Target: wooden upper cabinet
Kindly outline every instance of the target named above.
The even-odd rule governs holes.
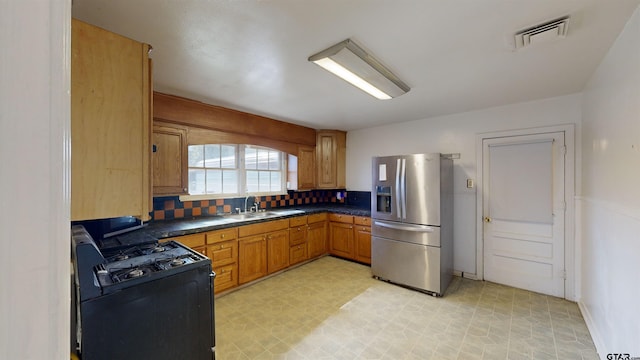
[[[151,115],[151,66],[148,54],[150,46],[73,19],[71,43],[71,123],[72,159],[71,220],[98,219],[125,216],[136,216],[148,221],[151,207],[150,151]]]
[[[304,146],[300,146],[298,149],[298,190],[308,190],[315,189],[316,185],[316,153],[314,147]]]
[[[167,195],[179,195],[188,194],[187,145],[187,129],[181,126],[159,122],[154,122],[153,131],[153,194],[162,196]]]
[[[325,189],[346,188],[346,183],[345,169],[346,161],[346,133],[341,131],[325,130],[317,131],[316,149],[317,189]]]

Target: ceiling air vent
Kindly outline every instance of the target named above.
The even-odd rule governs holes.
[[[561,18],[554,20],[529,28],[520,31],[515,34],[515,45],[516,49],[524,47],[536,43],[545,42],[564,37],[567,35],[570,16],[566,16]]]

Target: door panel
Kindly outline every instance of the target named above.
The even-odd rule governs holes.
[[[402,157],[405,161],[405,178],[406,214],[402,214],[402,221],[413,224],[440,225],[440,154],[415,154]]]
[[[484,279],[491,281],[555,296],[564,297],[564,214],[565,210],[564,197],[564,132],[487,139],[483,140],[484,215]]]

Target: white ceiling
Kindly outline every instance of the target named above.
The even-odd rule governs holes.
[[[582,89],[636,7],[640,0],[283,0],[73,0],[73,17],[154,46],[154,90],[315,128],[351,130],[396,122],[408,121],[578,92]],[[390,100],[377,100],[307,61],[308,56],[350,37],[372,53],[412,88],[409,93]],[[515,51],[512,45],[514,32],[565,15],[571,15],[568,37]]]

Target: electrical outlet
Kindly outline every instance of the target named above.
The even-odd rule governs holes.
[[[474,187],[474,183],[473,179],[467,179],[466,184],[467,188],[471,189],[472,188]]]

